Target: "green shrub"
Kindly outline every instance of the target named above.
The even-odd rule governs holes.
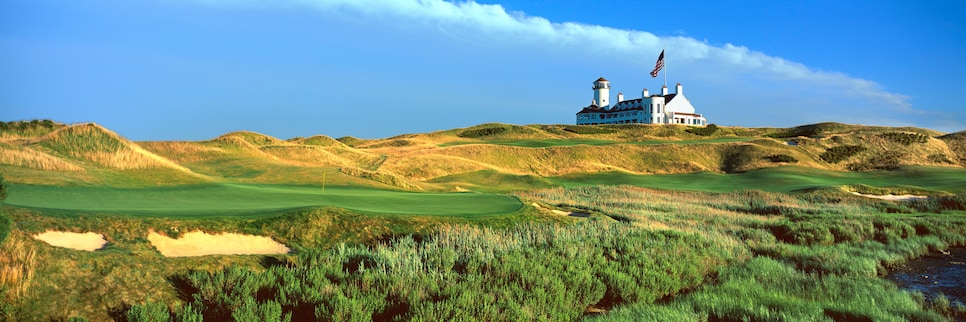
[[[830,148],[826,149],[826,151],[819,156],[823,161],[830,163],[838,163],[851,157],[861,152],[866,150],[866,148],[861,146],[855,145],[845,145],[843,146],[837,146]]]
[[[457,134],[459,137],[466,138],[479,138],[492,135],[501,134],[507,132],[507,128],[503,127],[487,127],[485,128],[481,128],[470,130],[463,131]]]
[[[785,221],[781,224],[772,227],[772,231],[777,239],[789,243],[801,245],[830,245],[834,243],[835,238],[828,226],[821,223],[817,223],[812,221],[798,222]]]
[[[206,320],[264,320],[273,321],[300,320],[574,320],[580,318],[589,305],[608,308],[626,303],[652,302],[697,286],[727,260],[711,240],[696,234],[636,229],[631,225],[610,222],[584,221],[573,227],[529,224],[505,230],[480,229],[467,227],[430,236],[419,242],[408,236],[370,247],[342,245],[332,250],[306,250],[294,266],[278,266],[262,271],[230,267],[221,271],[189,273],[185,292],[193,301],[182,309],[200,308]]]
[[[710,136],[718,132],[719,128],[716,124],[711,124],[704,127],[690,127],[684,131],[701,136]]]
[[[232,317],[234,321],[243,322],[286,322],[291,321],[291,313],[283,314],[283,310],[280,304],[273,300],[269,300],[262,303],[258,303],[252,298],[245,298],[241,307],[232,312]]]
[[[920,144],[928,142],[929,136],[923,134],[917,133],[891,132],[878,135],[881,137],[891,141],[905,145],[911,145],[916,143],[920,143]]]
[[[760,158],[761,148],[755,145],[737,145],[730,148],[722,153],[722,159],[721,169],[728,173],[742,172],[747,170],[748,166]]]
[[[932,154],[927,157],[927,158],[930,162],[937,163],[954,164],[954,162],[949,159],[945,154]]]
[[[764,158],[768,160],[775,163],[797,163],[798,161],[797,159],[789,155],[783,154],[779,154],[775,155],[769,155]]]
[[[907,223],[893,218],[886,218],[878,218],[873,221],[875,240],[885,244],[892,244],[902,240],[916,235],[916,229]]]
[[[939,196],[921,199],[915,199],[908,202],[908,206],[920,212],[925,212],[940,213],[947,211],[966,210],[966,193],[960,193],[955,195]]]
[[[904,153],[896,151],[884,151],[864,162],[858,162],[849,164],[847,168],[851,171],[866,171],[879,169],[884,170],[893,170],[898,168],[901,162],[906,156]]]
[[[201,310],[201,309],[195,306],[191,303],[181,306],[175,313],[175,321],[182,322],[201,322],[205,319]]]
[[[149,302],[146,303],[132,306],[127,312],[126,316],[128,322],[161,322],[172,321],[171,315],[166,304],[154,302]]]
[[[35,120],[28,121],[22,121],[4,122],[0,121],[0,131],[15,131],[24,132],[29,130],[44,129],[53,129],[57,124],[49,119],[41,120]]]

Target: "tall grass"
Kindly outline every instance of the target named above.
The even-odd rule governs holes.
[[[526,224],[512,229],[495,229],[448,225],[422,241],[407,237],[371,247],[341,245],[331,250],[304,252],[290,266],[274,266],[264,272],[233,268],[215,272],[197,272],[184,277],[191,297],[190,305],[201,309],[206,319],[229,319],[244,311],[269,320],[303,319],[342,320],[458,320],[462,319],[507,320],[532,319],[570,320],[579,318],[589,306],[608,308],[625,303],[651,302],[700,285],[717,268],[741,256],[743,251],[720,245],[697,234],[649,231],[614,222],[585,221],[572,227],[540,224]]]
[[[746,190],[726,194],[662,191],[631,187],[602,187],[563,188],[524,193],[525,197],[560,206],[581,207],[606,214],[629,223],[658,221],[671,229],[695,232],[717,240],[734,240],[755,255],[747,264],[726,267],[717,273],[718,283],[706,285],[694,292],[665,303],[653,304],[636,303],[620,308],[605,316],[620,320],[664,320],[663,316],[692,320],[867,320],[944,320],[910,294],[878,279],[890,267],[932,251],[966,243],[966,216],[960,210],[962,197],[958,195],[937,197],[910,203],[886,202],[916,212],[916,216],[881,214],[881,202],[840,196],[829,190],[793,195]]]
[[[34,276],[34,268],[36,265],[36,249],[28,242],[23,240],[21,236],[16,236],[0,243],[0,298],[9,303],[13,302],[24,296],[27,292]]]
[[[44,170],[53,171],[80,171],[82,168],[68,161],[28,147],[15,147],[0,142],[0,164]]]

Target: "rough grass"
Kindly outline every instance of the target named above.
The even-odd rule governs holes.
[[[37,263],[37,257],[36,250],[21,238],[13,237],[0,242],[0,276],[0,300],[9,303],[14,303],[27,293],[34,275],[34,270]]]
[[[16,221],[28,222],[27,231],[64,226],[99,227],[114,246],[105,252],[67,256],[70,252],[40,245],[42,260],[50,260],[35,274],[55,277],[38,283],[17,311],[59,319],[76,313],[103,320],[106,311],[121,309],[122,315],[191,316],[220,320],[241,317],[263,319],[459,320],[578,319],[588,312],[606,311],[604,318],[631,320],[671,318],[741,320],[801,319],[942,320],[915,296],[878,279],[884,268],[936,249],[966,242],[966,213],[935,208],[943,214],[921,213],[915,216],[881,215],[878,202],[832,191],[791,194],[745,190],[727,193],[665,191],[626,186],[599,186],[541,190],[517,194],[522,198],[555,207],[586,209],[615,219],[526,216],[492,221],[503,225],[486,228],[432,219],[368,216],[312,209],[251,221],[216,219],[197,220],[137,219],[98,216],[79,222],[17,209]],[[198,226],[208,230],[259,232],[285,242],[299,250],[297,255],[258,258],[241,256],[180,259],[161,258],[147,247],[138,233],[150,227],[186,231]],[[100,301],[95,304],[71,304],[60,299],[81,297],[75,290],[43,303],[65,279],[80,276]],[[787,232],[807,233],[829,231],[831,240],[787,238]],[[104,290],[143,285],[126,292],[109,293]],[[71,268],[70,262],[95,268],[91,270]],[[128,271],[150,272],[133,277]]]
[[[32,210],[12,208],[20,239],[45,229],[97,231],[105,234],[111,245],[105,251],[79,254],[31,242],[39,252],[32,285],[14,314],[65,318],[76,314],[104,320],[112,310],[123,314],[198,315],[217,320],[235,314],[258,318],[335,317],[370,319],[576,319],[587,310],[614,309],[608,317],[635,319],[656,314],[678,317],[750,319],[792,318],[809,319],[828,315],[880,319],[938,318],[909,296],[874,279],[885,267],[934,249],[964,242],[964,216],[943,199],[921,208],[918,216],[881,215],[884,203],[829,190],[795,194],[743,190],[724,193],[653,190],[628,186],[590,186],[518,193],[518,197],[551,206],[605,215],[581,219],[549,214],[530,208],[501,216],[397,216],[330,209],[299,209],[272,216],[250,217],[245,220],[203,217],[191,219],[98,215],[57,211],[63,215],[45,215]],[[265,258],[240,256],[185,259],[163,259],[146,244],[143,235],[151,229],[174,235],[181,231],[237,232],[270,236],[296,249],[300,255]],[[245,186],[258,194],[302,194],[317,199],[319,187]],[[186,204],[177,187],[171,193],[156,189],[145,195],[164,195],[175,204]],[[753,287],[739,287],[758,275],[771,278]],[[216,191],[182,193],[225,199]],[[858,305],[871,300],[892,305],[879,308]],[[79,286],[65,292],[55,286],[69,281]],[[102,199],[110,193],[103,192],[75,199]],[[96,298],[98,302],[73,301]]]
[[[477,171],[498,171],[510,177],[523,176],[555,177],[619,171],[634,174],[672,174],[705,172],[734,173],[788,165],[793,159],[796,166],[827,170],[869,171],[879,169],[891,170],[910,165],[954,165],[960,162],[959,141],[953,133],[936,140],[928,139],[934,132],[922,129],[871,127],[826,123],[787,129],[749,129],[734,127],[716,127],[716,131],[680,126],[664,126],[632,124],[585,127],[566,125],[521,125],[495,124],[421,134],[406,134],[384,139],[362,140],[347,138],[339,142],[324,136],[283,140],[252,132],[234,132],[204,142],[131,142],[92,123],[17,132],[18,138],[0,143],[0,168],[20,174],[35,174],[50,170],[61,171],[51,184],[138,185],[138,178],[148,178],[139,185],[157,185],[165,172],[179,183],[195,182],[280,183],[319,184],[323,173],[336,173],[337,183],[423,190],[457,190],[445,178],[462,178],[462,186],[484,187],[482,182],[465,182]],[[500,128],[504,131],[471,138],[459,137],[460,133]],[[782,133],[808,136],[794,136],[795,146],[765,136],[785,137]],[[40,183],[42,179],[19,175],[10,179],[20,183]],[[902,142],[921,142],[924,136],[926,143],[906,144]],[[117,173],[130,175],[123,179]]]
[[[609,320],[842,320],[944,320],[913,294],[899,290],[890,283],[879,279],[887,267],[934,250],[966,242],[966,213],[959,212],[957,206],[937,206],[911,217],[881,214],[878,202],[822,191],[794,195],[745,190],[726,194],[652,190],[633,187],[598,186],[528,192],[521,195],[547,204],[583,208],[606,214],[629,224],[690,232],[713,238],[720,243],[740,243],[754,254],[749,262],[725,267],[718,272],[715,283],[708,283],[690,293],[658,303],[638,303],[619,308],[600,317]]]
[[[963,195],[964,171],[958,167],[908,166],[941,163],[933,155],[962,160],[957,134],[907,145],[882,133],[938,134],[928,130],[821,124],[789,129],[749,129],[724,126],[704,137],[683,126],[612,125],[581,135],[561,125],[522,126],[485,124],[477,127],[373,140],[340,139],[344,147],[321,138],[284,141],[251,132],[234,132],[208,142],[133,142],[90,126],[39,128],[0,135],[10,151],[30,150],[35,161],[2,162],[1,172],[15,184],[7,208],[16,224],[11,239],[24,245],[21,255],[4,253],[0,259],[34,258],[31,265],[9,281],[31,281],[14,306],[1,306],[16,317],[58,320],[80,315],[99,321],[123,317],[193,317],[266,319],[331,317],[367,319],[574,319],[587,312],[613,309],[607,317],[642,320],[652,317],[735,320],[811,319],[938,320],[920,300],[875,280],[884,268],[935,249],[964,243]],[[267,235],[296,249],[297,256],[221,256],[187,259],[162,259],[143,238],[149,229],[172,235],[191,230]],[[45,229],[103,232],[110,243],[105,251],[85,253],[51,247],[28,237]],[[591,214],[588,218],[562,216],[521,204],[516,198],[489,194],[420,194],[389,191],[377,180],[402,182],[414,188],[507,191],[541,188],[554,189],[516,193],[519,198],[551,208]],[[862,184],[863,189],[887,192],[913,191],[937,196],[924,201],[901,203],[853,197],[834,187]],[[832,147],[853,145],[866,149],[837,164],[822,163],[820,155]],[[31,166],[45,155],[79,167],[78,171],[49,171]],[[795,134],[796,147],[762,136],[771,133]],[[124,155],[143,145],[154,161],[140,161]],[[800,161],[795,166],[779,166],[768,157],[783,154]],[[457,134],[487,128],[506,130],[470,139]],[[883,164],[897,167],[858,173],[836,171]],[[156,167],[138,167],[139,162],[159,162]],[[172,171],[172,163],[191,171]],[[351,210],[317,206],[334,204]],[[685,191],[651,190],[641,186]],[[321,194],[322,177],[329,183]],[[186,182],[207,184],[170,186]]]

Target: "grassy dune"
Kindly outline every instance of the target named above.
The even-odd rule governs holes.
[[[371,140],[317,136],[284,140],[245,130],[198,142],[133,142],[95,124],[66,125],[39,121],[0,123],[0,171],[11,185],[3,211],[12,217],[12,234],[0,249],[0,320],[66,320],[77,315],[95,320],[314,320],[573,320],[590,317],[624,320],[941,320],[966,317],[966,308],[942,307],[942,300],[900,290],[878,278],[887,268],[930,251],[966,244],[966,181],[964,136],[919,129],[822,123],[790,128],[762,128],[631,125],[596,126],[483,124],[473,127]],[[162,257],[145,238],[149,230],[172,236],[196,230],[264,235],[284,243],[296,252],[277,256]],[[103,233],[109,244],[105,250],[84,252],[52,247],[29,236],[47,230]],[[876,200],[848,194],[852,192],[929,194],[932,198],[907,202]]]
[[[874,127],[833,123],[823,123],[783,129],[726,127],[695,128],[684,126],[627,125],[598,126],[485,124],[474,127],[369,140],[346,138],[335,140],[321,135],[283,140],[248,131],[232,132],[207,141],[193,142],[132,142],[95,124],[65,125],[53,123],[12,122],[0,130],[0,167],[7,173],[24,174],[10,177],[12,181],[26,184],[136,186],[195,183],[302,184],[319,184],[323,173],[330,173],[337,184],[420,190],[456,190],[454,183],[459,182],[466,186],[484,187],[486,182],[471,182],[479,171],[496,171],[503,177],[536,176],[551,182],[558,177],[613,176],[612,172],[622,172],[624,176],[662,174],[739,173],[761,169],[791,166],[839,172],[864,172],[922,166],[960,168],[964,145],[959,134],[944,135],[927,129]],[[40,177],[47,173],[55,173],[47,183]]]

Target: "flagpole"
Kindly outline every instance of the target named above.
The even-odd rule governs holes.
[[[663,49],[662,47],[662,53],[664,53],[664,87],[666,87],[667,81],[667,73],[668,69],[667,64],[666,44],[665,44]]]

